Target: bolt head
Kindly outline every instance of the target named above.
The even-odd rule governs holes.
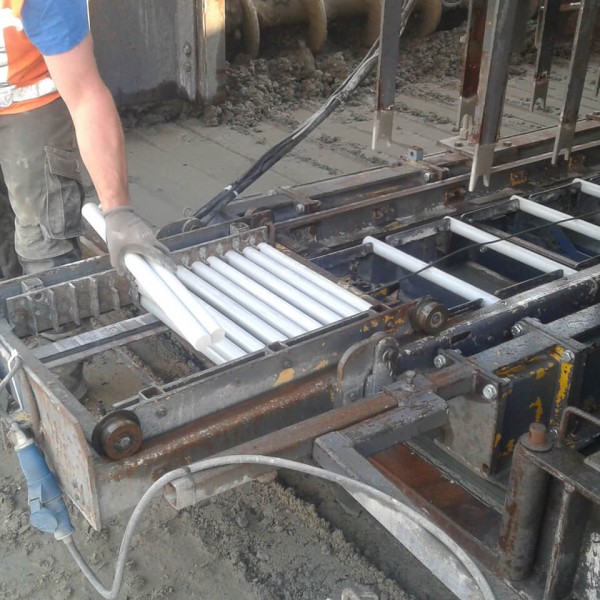
[[[517,337],[521,336],[524,332],[524,328],[521,324],[516,324],[511,327],[511,333],[513,337]]]
[[[429,172],[425,172],[423,176],[426,183],[432,182],[434,180],[434,176],[433,173]]]
[[[571,351],[569,350],[565,350],[561,355],[561,361],[566,363],[570,363],[574,362],[575,358],[575,354]]]
[[[295,210],[299,215],[304,214],[306,210],[305,205],[301,203],[297,203],[295,206]]]
[[[498,396],[498,389],[496,385],[492,384],[488,384],[486,385],[485,385],[482,391],[482,396],[487,400],[493,400],[497,398]]]
[[[436,355],[433,362],[435,368],[440,369],[447,365],[447,358],[443,355]]]

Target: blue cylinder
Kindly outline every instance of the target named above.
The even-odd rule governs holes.
[[[16,449],[20,464],[28,486],[28,501],[30,508],[30,521],[33,526],[46,533],[53,533],[56,539],[60,540],[72,534],[74,530],[70,520],[66,506],[62,497],[62,493],[54,475],[50,470],[40,449],[32,441]]]

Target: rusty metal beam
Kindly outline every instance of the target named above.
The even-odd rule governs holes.
[[[579,12],[577,25],[569,69],[569,78],[566,97],[562,110],[553,153],[552,164],[557,164],[559,156],[564,155],[565,159],[569,161],[574,141],[575,130],[585,83],[586,74],[590,58],[598,11],[598,0],[582,0]]]
[[[459,105],[458,127],[468,131],[474,119],[477,105],[477,96],[483,51],[484,34],[486,29],[486,18],[488,7],[488,0],[470,0],[469,7],[465,48],[463,58],[463,67]]]

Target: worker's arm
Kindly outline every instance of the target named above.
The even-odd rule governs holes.
[[[74,124],[80,152],[91,177],[105,214],[107,243],[112,264],[120,273],[125,273],[124,256],[126,252],[138,253],[159,263],[171,270],[175,268],[165,247],[156,241],[154,233],[130,206],[123,132],[118,113],[111,95],[98,73],[91,37],[89,33],[78,45],[64,53],[44,56],[51,77],[68,108]]]
[[[89,33],[80,44],[68,51],[60,54],[44,57],[51,76],[57,88],[68,108],[74,123],[79,147],[84,162],[89,172],[105,213],[114,208],[130,204],[128,188],[126,160],[122,127],[112,96],[99,75],[94,54],[91,35]]]

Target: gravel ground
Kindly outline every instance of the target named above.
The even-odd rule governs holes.
[[[352,600],[349,590],[365,600],[410,600],[410,596],[366,559],[345,537],[343,533],[319,515],[314,505],[299,499],[290,488],[275,482],[253,483],[201,505],[177,513],[162,499],[156,500],[142,520],[138,533],[134,536],[120,599],[139,600],[229,599],[234,600]],[[26,492],[13,451],[6,447],[0,454],[0,596],[4,600],[91,600],[98,597],[77,569],[64,546],[29,525]],[[74,537],[83,554],[107,586],[113,575],[115,558],[126,519],[114,519],[100,532],[94,531],[75,510],[70,509],[76,531]]]

